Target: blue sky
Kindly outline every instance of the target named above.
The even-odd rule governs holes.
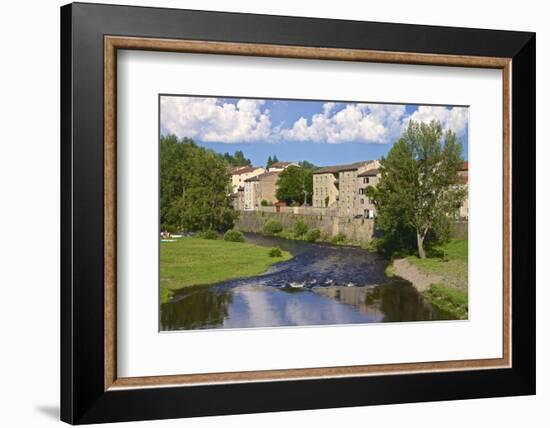
[[[386,154],[399,136],[409,120],[428,121],[435,119],[440,120],[444,128],[453,130],[463,142],[465,159],[467,159],[468,107],[425,106],[417,105],[289,100],[272,100],[178,96],[166,96],[161,96],[160,129],[162,135],[174,134],[181,138],[186,137],[192,138],[198,144],[221,153],[242,150],[255,166],[265,165],[268,156],[276,155],[280,161],[294,161],[307,160],[319,166],[356,162],[362,160],[377,159]]]

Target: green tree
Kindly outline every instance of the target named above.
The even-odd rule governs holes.
[[[304,205],[307,203],[311,204],[313,189],[313,170],[308,168],[304,168],[291,165],[279,174],[279,179],[278,177],[276,196],[278,200],[286,202],[289,205]]]
[[[243,152],[239,150],[234,153],[234,155],[232,155],[228,152],[224,153],[222,157],[229,165],[234,166],[250,166],[251,164],[250,160],[244,157],[244,153]]]
[[[160,210],[161,224],[192,231],[211,230],[223,231],[232,227],[238,213],[233,209],[230,197],[230,183],[225,161],[213,151],[199,147],[190,139],[185,138],[180,140],[174,135],[160,137]]]
[[[276,155],[273,155],[273,157],[271,156],[268,157],[266,164],[266,169],[268,169],[275,163],[279,162],[279,161]]]
[[[451,224],[458,214],[458,209],[466,195],[466,190],[457,183],[457,173],[462,163],[462,143],[450,129],[444,132],[440,123],[435,121],[428,124],[410,121],[407,128],[385,158],[381,159],[381,179],[376,188],[369,186],[367,193],[375,202],[377,209],[376,226],[383,231],[386,239],[403,240],[412,232],[415,236],[419,257],[425,258],[424,242],[430,231],[440,238],[447,239]]]
[[[313,170],[317,168],[315,165],[308,161],[304,160],[305,161],[301,161],[298,163],[300,167],[308,169],[312,169]]]

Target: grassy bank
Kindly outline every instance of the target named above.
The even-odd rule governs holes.
[[[468,277],[468,240],[452,240],[446,244],[430,246],[426,250],[427,259],[421,259],[416,256],[409,256],[405,258],[412,264],[416,266],[423,272],[441,275],[444,279],[445,285],[453,286],[460,289],[467,289]]]
[[[429,289],[422,292],[422,295],[433,305],[450,314],[459,319],[468,319],[468,292],[454,287],[449,287],[442,284],[433,284]]]
[[[226,280],[257,275],[263,273],[272,265],[278,262],[288,260],[292,257],[289,252],[282,251],[282,257],[269,257],[270,248],[258,246],[253,244],[204,239],[192,237],[186,237],[173,242],[161,243],[160,250],[160,272],[161,302],[165,302],[170,298],[172,290],[194,285],[212,284]]]
[[[468,240],[452,240],[444,244],[434,245],[426,248],[427,259],[421,259],[415,255],[406,256],[405,260],[417,268],[421,273],[433,276],[440,280],[430,285],[428,289],[421,291],[424,297],[433,305],[450,314],[457,319],[468,319]],[[394,265],[390,263],[386,270],[386,276],[394,276]]]

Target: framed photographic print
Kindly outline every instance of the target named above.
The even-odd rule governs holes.
[[[531,33],[75,3],[61,8],[62,246],[61,356],[62,420],[74,424],[535,394],[535,194],[535,35]]]

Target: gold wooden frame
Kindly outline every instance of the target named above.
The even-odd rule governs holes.
[[[105,36],[104,41],[104,330],[104,391],[112,389],[226,383],[335,377],[351,377],[372,375],[505,368],[511,367],[511,193],[511,58],[426,54],[308,47],[201,41]],[[503,358],[392,364],[237,372],[119,378],[116,373],[116,146],[116,53],[118,49],[271,57],[349,61],[450,66],[501,69],[503,80],[503,288]]]

